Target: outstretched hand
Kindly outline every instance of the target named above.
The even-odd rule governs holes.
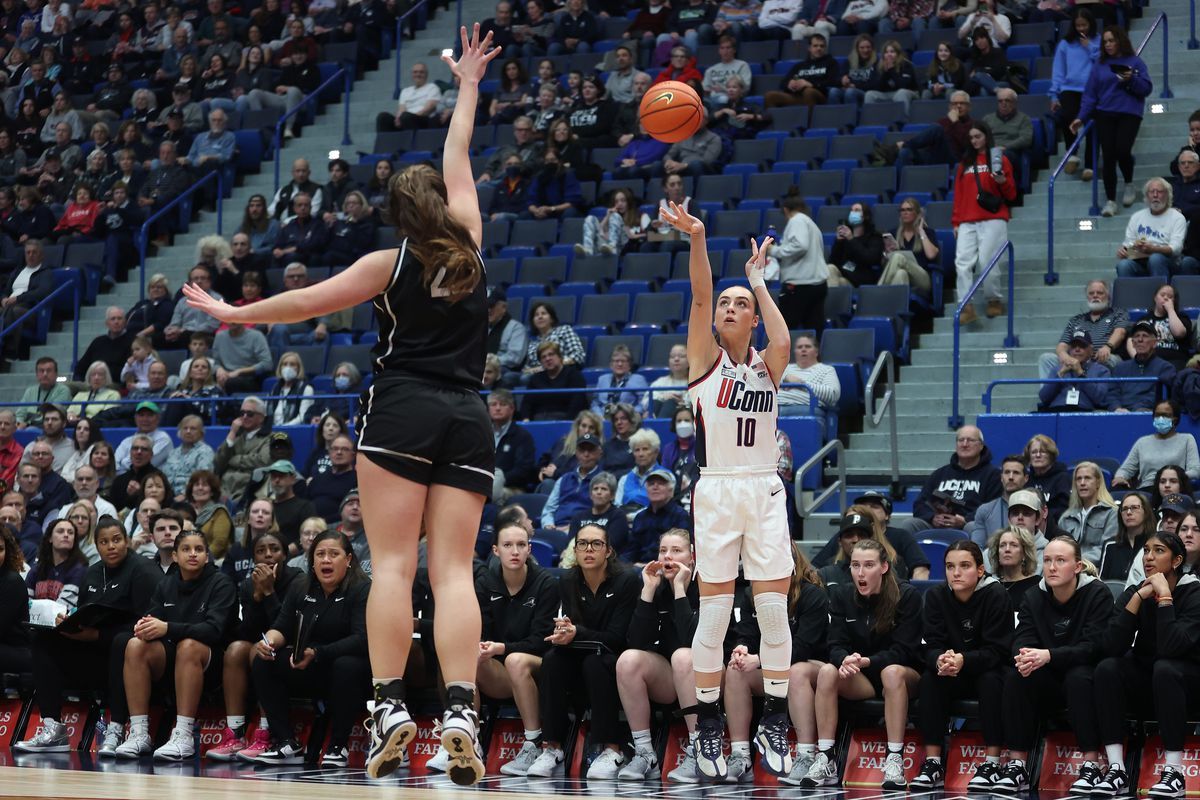
[[[211,296],[203,290],[191,283],[185,283],[182,287],[182,291],[189,305],[223,322],[234,322],[237,312],[237,308]]]
[[[671,201],[669,207],[660,207],[660,215],[662,219],[681,232],[691,235],[698,235],[704,232],[704,225],[698,218],[691,215],[680,205]]]
[[[452,73],[464,83],[481,81],[486,71],[487,64],[499,55],[502,49],[500,46],[492,47],[493,34],[490,30],[480,42],[480,23],[474,23],[470,40],[465,25],[460,30],[462,48],[460,57],[456,62],[450,55],[444,54],[440,57],[449,67]]]
[[[745,265],[745,272],[752,286],[756,286],[760,282],[765,282],[765,273],[767,262],[768,247],[774,242],[773,237],[767,236],[760,248],[755,239],[752,235],[750,238],[751,254]]]

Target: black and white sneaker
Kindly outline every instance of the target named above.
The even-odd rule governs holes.
[[[321,766],[324,768],[344,768],[348,766],[348,751],[346,746],[330,746],[324,753],[321,760]]]
[[[789,721],[786,711],[764,714],[753,741],[760,755],[760,766],[772,775],[784,777],[790,774],[792,763],[791,747],[788,737]]]
[[[267,750],[262,752],[254,759],[254,763],[277,766],[282,765],[296,765],[303,764],[305,756],[303,747],[295,738],[283,742],[272,744]]]
[[[945,770],[942,761],[925,758],[919,773],[910,783],[911,787],[917,789],[929,789],[938,788],[944,786]]]
[[[1171,766],[1165,766],[1157,782],[1150,788],[1148,793],[1150,797],[1168,800],[1175,800],[1184,796],[1185,790],[1185,779],[1183,774],[1178,768]]]
[[[402,766],[409,744],[416,735],[417,727],[403,703],[403,688],[377,684],[375,688],[375,701],[367,705],[371,716],[365,721],[370,733],[370,745],[365,763],[367,775],[373,779],[387,776]]]
[[[695,752],[697,768],[702,778],[711,781],[724,781],[728,773],[723,747],[723,739],[725,731],[724,719],[716,703],[698,703],[697,708],[697,736],[695,744]]]
[[[1097,783],[1101,780],[1102,776],[1098,766],[1095,762],[1088,761],[1083,764],[1080,769],[1079,776],[1069,789],[1069,794],[1076,796],[1090,796],[1093,792]]]
[[[1028,790],[1029,786],[1028,772],[1023,762],[1017,761],[1010,761],[1001,767],[999,777],[993,785],[993,791],[1003,794],[1014,794]]]
[[[968,791],[991,792],[1000,777],[1000,764],[988,761],[984,761],[978,764],[972,777],[967,785]]]
[[[479,720],[474,708],[474,692],[455,686],[447,690],[449,708],[443,714],[441,737],[442,746],[449,755],[446,772],[455,784],[466,786],[477,784],[484,774],[485,768],[478,739]]]
[[[1105,797],[1128,796],[1130,787],[1128,775],[1124,769],[1116,768],[1110,766],[1105,772],[1103,776],[1094,786],[1091,795]]]

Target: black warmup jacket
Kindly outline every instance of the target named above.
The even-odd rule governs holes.
[[[165,639],[177,643],[185,639],[194,639],[210,647],[219,648],[227,641],[236,620],[236,588],[232,580],[221,572],[210,561],[195,580],[185,581],[177,568],[169,570],[159,582],[154,592],[147,614],[169,623]]]
[[[789,607],[789,622],[792,646],[790,664],[814,659],[821,661],[828,661],[828,637],[830,606],[829,591],[825,588],[804,581],[801,585],[801,593],[794,609]],[[750,653],[760,654],[761,633],[757,623],[757,613],[754,605],[752,588],[747,587],[742,595],[740,619],[736,627],[736,645],[745,646]]]
[[[644,601],[639,594],[628,633],[628,648],[656,652],[669,660],[677,648],[691,647],[698,620],[699,608],[699,591],[696,581],[690,582],[685,597],[674,598],[674,589],[669,580],[663,578],[651,602]]]
[[[295,579],[305,574],[302,570],[280,563],[273,593],[256,602],[254,598],[254,587],[252,578],[248,575],[240,584],[238,591],[241,614],[234,638],[238,641],[257,642],[265,632],[271,628]]]
[[[597,641],[614,654],[620,654],[627,646],[627,636],[641,587],[640,573],[627,567],[614,575],[610,573],[594,594],[588,587],[580,569],[573,568],[560,577],[559,588],[563,612],[577,628],[574,643]]]
[[[1110,591],[1104,583],[1087,575],[1079,575],[1076,592],[1065,605],[1056,601],[1043,580],[1025,592],[1012,645],[1012,655],[1016,654],[1021,648],[1044,648],[1050,651],[1052,664],[1061,670],[1076,666],[1097,662],[1103,653],[1103,642],[1114,608]]]
[[[894,628],[886,633],[877,633],[873,629],[876,618],[877,597],[862,599],[853,583],[833,587],[830,600],[829,649],[829,663],[840,665],[847,655],[857,653],[871,660],[871,672],[877,672],[890,665],[897,664],[922,669],[922,604],[920,592],[909,583],[899,583],[900,595],[896,611]]]
[[[307,576],[309,580],[297,580],[290,589],[271,627],[283,633],[290,645],[295,638],[298,616],[304,616],[304,626],[308,631],[307,646],[313,648],[316,653],[314,663],[329,662],[343,655],[367,656],[366,606],[371,584],[367,579],[348,588],[344,581],[333,594],[326,596],[315,576]]]
[[[152,607],[154,592],[165,576],[154,563],[138,555],[131,549],[119,565],[110,570],[101,562],[91,565],[86,572],[80,595],[79,607],[98,603],[111,608],[128,611],[127,619],[120,621],[115,619],[110,623],[99,628],[102,638],[124,630],[132,630],[132,624]]]
[[[1149,670],[1156,659],[1185,659],[1191,661],[1200,661],[1200,579],[1190,574],[1180,578],[1172,594],[1174,603],[1160,608],[1153,598],[1143,601],[1137,615],[1130,613],[1126,607],[1132,596],[1140,587],[1128,587],[1121,595],[1104,637],[1104,653],[1110,656],[1123,656],[1132,649],[1132,656]]]
[[[1014,627],[1011,603],[1008,592],[998,580],[986,574],[965,604],[957,600],[948,584],[942,583],[927,590],[924,597],[924,610],[925,666],[936,672],[938,658],[950,648],[964,657],[962,674],[974,676],[1009,662]]]
[[[498,561],[477,577],[476,588],[482,619],[482,640],[503,643],[506,655],[517,652],[541,656],[553,646],[544,639],[553,633],[555,618],[558,614],[560,600],[557,578],[529,559],[525,583],[516,594],[510,595],[503,578],[502,567]]]

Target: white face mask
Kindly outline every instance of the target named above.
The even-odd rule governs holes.
[[[678,438],[690,438],[694,433],[694,424],[691,422],[681,421],[676,424],[676,434]]]
[[[298,373],[296,368],[291,366],[284,366],[281,371],[281,376],[284,380],[289,382],[295,380]]]

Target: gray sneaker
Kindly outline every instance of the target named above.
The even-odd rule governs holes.
[[[732,784],[736,784],[753,780],[753,769],[750,755],[737,752],[732,752],[727,760],[727,774],[723,782]]]
[[[838,770],[836,762],[828,757],[824,752],[818,752],[815,757],[807,773],[801,780],[799,784],[802,788],[815,788],[834,785],[838,783]]]
[[[1106,217],[1113,217],[1118,212],[1118,207],[1116,201],[1112,200],[1108,200],[1104,205],[1101,212],[1101,216]]]
[[[13,750],[21,752],[40,753],[52,753],[67,752],[71,749],[66,727],[62,723],[52,719],[44,719],[33,737],[13,745]]]
[[[641,746],[636,748],[634,754],[627,765],[620,770],[617,777],[621,780],[643,781],[650,777],[656,769],[658,765],[657,757],[652,747]]]
[[[527,740],[523,744],[521,748],[513,759],[500,767],[500,772],[505,775],[514,776],[525,776],[542,751],[536,744]]]
[[[1132,184],[1126,184],[1124,190],[1122,198],[1122,205],[1125,207],[1130,207],[1137,201],[1138,195],[1137,189]]]
[[[807,774],[815,758],[815,754],[808,754],[802,753],[794,756],[793,761],[792,768],[788,775],[780,778],[780,782],[788,785],[799,786],[804,778]]]
[[[667,782],[683,784],[695,784],[700,782],[693,746],[689,744],[686,749],[684,758],[675,769],[671,770],[667,776]]]
[[[903,759],[901,753],[889,753],[885,761],[881,789],[894,791],[907,789],[908,784],[905,774]]]
[[[124,727],[121,723],[109,722],[103,734],[103,738],[98,750],[98,756],[101,758],[115,758],[117,749],[124,741]]]
[[[624,762],[624,758],[621,752],[606,748],[592,761],[586,774],[587,780],[613,780],[617,779],[620,768]]]
[[[554,772],[562,763],[564,759],[564,754],[562,750],[553,748],[543,748],[535,760],[526,771],[526,777],[533,778],[551,778]]]

